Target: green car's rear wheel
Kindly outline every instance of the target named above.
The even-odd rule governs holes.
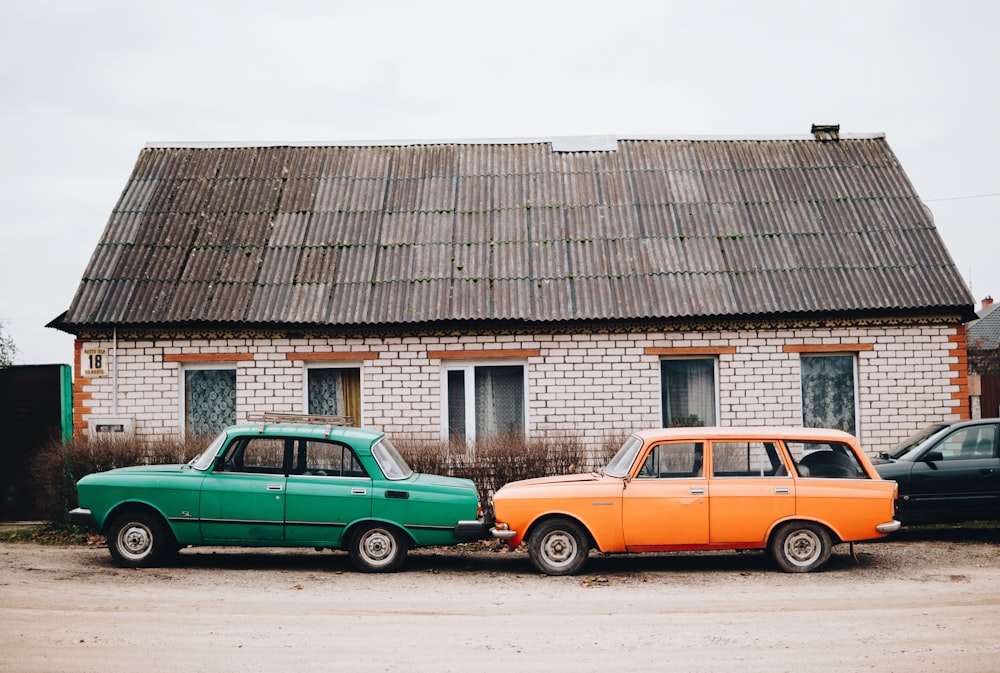
[[[363,572],[392,572],[399,569],[405,560],[408,548],[408,539],[394,527],[384,524],[368,524],[358,529],[352,536],[348,550],[351,561],[357,569]]]

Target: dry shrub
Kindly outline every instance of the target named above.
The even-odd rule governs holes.
[[[42,517],[54,524],[65,524],[68,511],[77,506],[76,481],[87,474],[128,466],[139,465],[185,463],[203,450],[212,438],[192,437],[185,440],[127,439],[98,437],[93,439],[81,438],[65,444],[59,441],[52,441],[36,454],[32,464],[32,474],[36,509]]]
[[[510,481],[577,472],[585,469],[586,452],[579,438],[564,434],[555,434],[528,440],[517,434],[504,434],[478,440],[471,446],[432,440],[395,437],[393,441],[414,471],[466,478],[474,481],[487,507],[491,494]]]

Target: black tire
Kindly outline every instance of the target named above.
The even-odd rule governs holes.
[[[529,558],[537,570],[548,575],[573,575],[580,571],[588,558],[589,550],[589,537],[579,524],[568,519],[549,519],[538,525],[531,533],[528,543]]]
[[[782,525],[773,533],[769,546],[770,555],[782,571],[792,573],[802,573],[818,570],[828,561],[832,550],[831,538],[825,527],[811,522],[790,522]]]
[[[135,510],[116,515],[108,527],[107,542],[110,554],[118,565],[131,568],[152,567],[159,565],[166,554],[178,547],[176,542],[160,517],[152,513],[139,510]]]
[[[369,524],[360,527],[352,536],[348,551],[351,561],[359,571],[371,573],[382,573],[393,572],[399,569],[405,561],[410,541],[394,527],[384,524]]]

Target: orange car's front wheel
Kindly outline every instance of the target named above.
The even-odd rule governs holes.
[[[585,531],[575,522],[568,519],[559,518],[544,521],[531,533],[528,543],[529,558],[539,571],[548,575],[572,575],[579,571],[586,561],[589,553],[589,538]]]

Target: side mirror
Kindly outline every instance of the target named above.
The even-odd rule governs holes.
[[[943,456],[942,451],[936,450],[929,451],[921,458],[922,462],[934,462],[943,460]]]

